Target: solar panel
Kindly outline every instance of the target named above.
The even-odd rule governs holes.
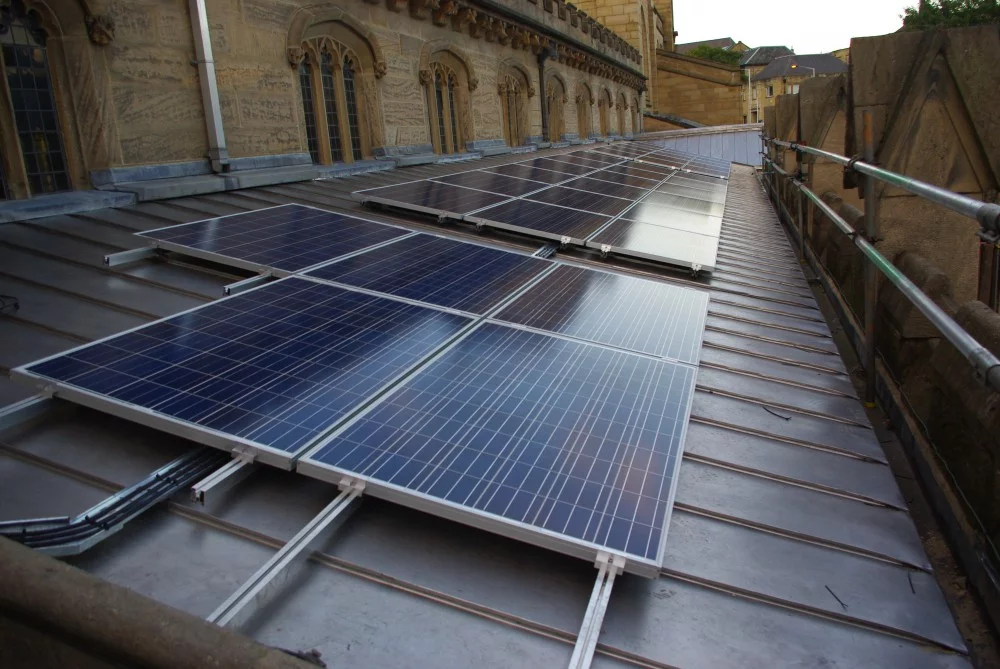
[[[408,230],[297,204],[290,204],[142,232],[139,236],[152,240],[162,248],[255,271],[274,270],[281,272],[296,272],[328,260],[411,234]]]
[[[365,480],[367,493],[589,560],[600,550],[611,550],[626,557],[626,570],[655,578],[662,563],[666,535],[693,392],[696,368],[623,351],[485,322],[350,423],[338,430],[299,461],[299,472],[338,483],[344,475]]]
[[[600,168],[597,166],[584,166],[551,159],[544,158],[542,159],[536,159],[526,164],[570,175],[583,175]]]
[[[551,159],[556,161],[568,163],[583,167],[588,167],[592,169],[600,169],[622,161],[604,161],[588,157],[581,154],[564,154],[560,155],[552,156]]]
[[[434,181],[467,187],[508,196],[519,196],[545,187],[549,185],[543,182],[527,180],[479,170],[475,170],[439,177],[434,177]]]
[[[364,201],[377,202],[399,206],[427,213],[438,214],[452,213],[459,215],[508,200],[507,196],[427,180],[360,191],[356,192]]]
[[[628,199],[633,201],[637,200],[647,194],[650,190],[643,188],[638,188],[612,182],[602,180],[599,178],[602,172],[598,172],[593,177],[583,177],[564,183],[563,187],[577,189],[599,194]]]
[[[643,204],[650,204],[686,210],[708,216],[722,217],[724,209],[724,202],[714,202],[704,199],[688,197],[672,192],[657,191],[652,193],[644,200]]]
[[[622,174],[641,178],[652,181],[656,183],[660,182],[666,175],[656,171],[641,169],[647,165],[643,164],[631,164],[629,165],[613,166],[592,175],[590,175],[596,178],[604,178],[600,175],[609,174]]]
[[[692,186],[686,185],[672,177],[667,182],[655,189],[655,192],[668,194],[703,200],[710,202],[725,203],[727,188],[715,189],[703,188],[698,185]]]
[[[631,206],[633,201],[559,186],[555,186],[528,196],[529,200],[551,204],[558,205],[572,209],[597,213],[609,216],[615,216]]]
[[[319,267],[309,272],[308,276],[349,285],[435,305],[483,315],[551,265],[548,261],[524,255],[424,234],[418,234],[367,253]]]
[[[683,209],[662,206],[648,201],[643,201],[627,212],[622,218],[640,221],[644,223],[715,237],[719,236],[721,232],[721,217],[712,216]]]
[[[465,217],[466,221],[484,225],[524,232],[560,241],[565,237],[578,244],[611,219],[603,215],[525,200],[515,200],[476,213]]]
[[[299,453],[387,385],[401,377],[473,321],[466,317],[292,277],[84,346],[16,370],[76,402],[148,424],[223,449],[249,445],[259,453],[259,460],[286,468]]]
[[[532,166],[520,163],[515,163],[486,169],[483,171],[553,184],[572,178],[572,175],[561,172],[557,172],[547,169]]]
[[[658,175],[649,174],[649,178],[610,169],[606,169],[591,174],[587,178],[621,184],[643,189],[653,188],[659,183],[660,179],[652,178]]]
[[[633,277],[565,265],[560,266],[498,313],[496,319],[692,364],[698,363],[708,299],[706,292]]]
[[[719,243],[719,237],[665,227],[633,220],[620,219],[613,222],[587,242],[588,247],[616,252],[635,257],[674,264],[684,267],[708,271],[714,271]]]
[[[587,159],[589,161],[601,163],[605,165],[611,165],[620,163],[626,158],[621,156],[612,156],[592,150],[586,150],[584,151],[576,152],[569,155]]]

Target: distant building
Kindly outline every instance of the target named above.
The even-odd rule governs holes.
[[[847,48],[837,49],[830,54],[839,59],[845,63],[849,64],[850,52],[850,47],[845,47]]]
[[[730,37],[721,38],[681,44],[677,44],[675,48],[676,53],[687,55],[696,48],[702,46],[706,46],[739,53],[744,53],[751,48],[741,41],[737,42]]]
[[[774,58],[765,66],[757,69],[756,73],[749,76],[744,100],[747,104],[746,122],[756,122],[763,119],[763,109],[773,106],[777,95],[798,93],[801,82],[813,77],[819,77],[846,72],[848,68],[844,61],[830,54],[807,54],[805,55],[787,55]]]

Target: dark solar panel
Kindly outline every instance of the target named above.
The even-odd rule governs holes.
[[[552,156],[551,159],[560,162],[568,163],[583,167],[588,167],[592,169],[600,169],[622,161],[602,161],[587,157],[580,154],[564,154],[562,155]]]
[[[480,314],[484,313],[524,285],[551,264],[547,261],[515,253],[423,234],[419,234],[372,251],[312,270],[307,275],[436,305]]]
[[[578,190],[561,186],[556,186],[527,196],[532,200],[562,206],[581,211],[585,211],[603,214],[609,216],[614,216],[620,213],[632,205],[632,201],[614,197],[605,196],[597,193]]]
[[[595,161],[607,166],[620,163],[626,157],[618,156],[612,156],[592,150],[587,150],[568,154],[570,155],[586,159],[590,161]]]
[[[546,187],[547,183],[528,180],[477,170],[438,177],[434,177],[434,181],[467,187],[508,196],[519,196]]]
[[[426,180],[361,191],[357,193],[366,200],[376,199],[380,201],[435,213],[452,213],[460,215],[507,200],[507,196]]]
[[[641,564],[651,574],[660,566],[693,391],[695,368],[613,349],[485,323],[299,462],[301,472],[320,477],[358,476],[367,481],[366,492],[565,552],[593,558],[598,550],[611,550]]]
[[[724,204],[726,197],[726,188],[718,189],[703,188],[698,184],[691,186],[685,185],[673,177],[668,182],[655,189],[655,192],[691,198]]]
[[[706,235],[632,220],[618,219],[588,241],[587,245],[594,248],[608,247],[617,252],[637,257],[680,265],[687,268],[698,267],[706,271],[712,271],[715,266],[719,240],[717,236]]]
[[[613,166],[591,176],[598,178],[603,178],[599,176],[607,173],[627,175],[657,182],[661,181],[664,177],[669,175],[669,173],[665,174],[655,170],[655,165],[652,170],[642,169],[647,165],[640,163],[634,163],[629,165]]]
[[[31,365],[24,369],[61,389],[79,390],[168,424],[167,430],[188,425],[184,435],[224,449],[247,443],[276,455],[280,464],[334,426],[369,397],[406,372],[471,322],[470,318],[290,277]]]
[[[564,187],[577,189],[599,194],[627,199],[633,201],[640,199],[650,191],[648,189],[632,187],[625,185],[602,180],[598,177],[605,173],[599,172],[592,177],[582,177],[563,184]]]
[[[548,238],[557,239],[564,237],[581,241],[598,229],[610,219],[602,215],[524,200],[519,200],[499,205],[480,212],[465,220],[510,228],[537,233]]]
[[[139,235],[157,241],[162,246],[253,269],[272,269],[295,272],[328,260],[406,235],[409,231],[362,219],[342,215],[296,204],[264,209],[144,232]]]
[[[613,171],[613,169],[606,169],[594,173],[585,178],[593,179],[626,185],[642,189],[647,189],[657,186],[659,179],[646,178],[625,172]],[[650,178],[658,175],[649,174]]]
[[[544,158],[542,159],[536,159],[529,162],[533,166],[560,172],[571,175],[582,175],[600,168],[597,166],[584,166],[561,161]]]
[[[528,179],[553,184],[572,178],[572,175],[541,168],[534,167],[524,164],[509,164],[483,170],[487,172],[507,175],[523,179]]]
[[[683,287],[577,267],[562,265],[503,309],[495,318],[553,332],[693,364],[698,363],[708,299],[707,293]]]

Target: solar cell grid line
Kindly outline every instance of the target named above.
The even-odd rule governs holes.
[[[375,202],[436,215],[459,215],[508,200],[508,196],[496,194],[480,190],[428,180],[420,180],[407,183],[357,191],[355,195],[359,196],[362,202]]]
[[[565,207],[576,211],[597,213],[607,216],[616,216],[631,206],[634,201],[560,186],[555,186],[526,196],[522,199]]]
[[[640,352],[694,365],[698,364],[708,304],[708,294],[704,291],[598,270],[562,264],[539,282],[531,287],[491,318],[616,347]]]
[[[433,181],[475,189],[512,197],[523,195],[546,187],[550,185],[544,182],[528,180],[512,176],[503,175],[479,170],[472,170],[438,177],[431,177]]]
[[[298,204],[288,204],[145,231],[136,235],[151,240],[158,248],[258,272],[271,271],[280,276],[296,272],[329,260],[394,240],[413,233],[403,228]]]
[[[399,380],[474,321],[467,317],[340,288],[293,276],[15,369],[15,375],[56,390],[57,396],[219,448],[251,447],[261,462],[287,468],[302,451],[371,398]]]
[[[385,246],[368,253],[318,267],[306,274],[311,277],[474,314],[485,314],[513,293],[551,266],[552,262],[522,254],[420,233],[396,244]]]
[[[584,239],[609,221],[610,217],[590,212],[576,210],[522,199],[518,199],[485,209],[463,217],[465,221],[475,224],[512,230],[562,242],[565,238],[576,243],[582,243]]]
[[[521,163],[513,163],[490,168],[485,168],[484,171],[494,173],[553,184],[563,182],[576,176],[560,172],[554,171]]]
[[[663,559],[664,546],[696,374],[692,367],[592,344],[486,322],[475,327],[417,373],[330,435],[299,461],[299,472],[336,483],[344,475],[364,480],[369,494],[585,559],[592,559],[598,550],[609,550],[627,557],[626,571],[655,578]]]
[[[591,176],[581,177],[564,183],[561,187],[571,188],[634,201],[642,197],[649,192],[650,188],[641,188],[604,180],[600,178],[601,171]]]

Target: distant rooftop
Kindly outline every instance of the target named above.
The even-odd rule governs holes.
[[[848,70],[847,65],[841,60],[830,54],[807,54],[805,55],[792,55],[775,58],[760,72],[751,79],[755,81],[770,79],[777,77],[797,75],[821,75],[842,73]]]
[[[739,62],[740,67],[766,65],[776,58],[784,56],[794,55],[794,51],[787,47],[783,46],[765,46],[754,48],[746,52]]]
[[[726,37],[681,44],[677,44],[675,48],[676,52],[682,54],[686,54],[698,47],[705,46],[722,49],[727,51],[738,44],[730,37]]]

